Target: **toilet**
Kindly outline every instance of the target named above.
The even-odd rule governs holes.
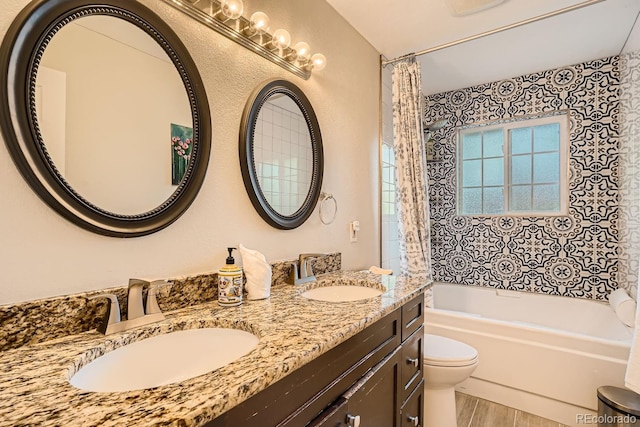
[[[424,346],[424,373],[425,383],[424,406],[424,427],[456,427],[455,386],[468,378],[476,368],[479,363],[477,350],[469,345],[449,338],[425,333]]]

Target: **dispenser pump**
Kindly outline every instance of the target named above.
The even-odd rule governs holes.
[[[229,255],[226,259],[226,265],[218,271],[218,303],[223,306],[236,306],[242,304],[243,282],[243,273],[241,268],[235,265],[235,261],[233,254],[234,247],[229,247],[227,248]]]
[[[236,249],[236,248],[231,247],[227,248],[229,255],[226,259],[226,265],[233,265],[235,264],[235,260],[233,256],[232,255],[232,251]]]

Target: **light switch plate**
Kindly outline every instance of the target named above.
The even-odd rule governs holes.
[[[360,230],[360,225],[359,221],[355,220],[349,224],[349,229],[350,241],[351,243],[356,242],[357,242],[358,238],[357,234]]]

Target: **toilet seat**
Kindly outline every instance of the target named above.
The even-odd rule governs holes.
[[[445,337],[429,334],[425,334],[424,357],[424,363],[433,366],[453,367],[468,366],[477,363],[478,353],[476,349],[464,343]]]

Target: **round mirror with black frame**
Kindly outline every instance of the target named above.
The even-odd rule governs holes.
[[[179,218],[193,202],[205,178],[211,147],[211,122],[208,102],[203,83],[193,59],[174,31],[151,10],[137,2],[106,0],[96,3],[85,0],[35,0],[22,10],[8,30],[0,48],[0,96],[5,105],[0,114],[0,128],[11,157],[22,175],[38,196],[63,217],[92,232],[115,237],[135,237],[149,234],[165,228]]]
[[[322,139],[317,119],[310,102],[301,90],[291,82],[283,80],[272,80],[262,85],[254,91],[246,105],[241,124],[239,149],[240,155],[240,163],[245,187],[253,205],[262,218],[272,226],[281,229],[294,229],[303,224],[312,213],[317,203],[321,190],[324,163]]]

